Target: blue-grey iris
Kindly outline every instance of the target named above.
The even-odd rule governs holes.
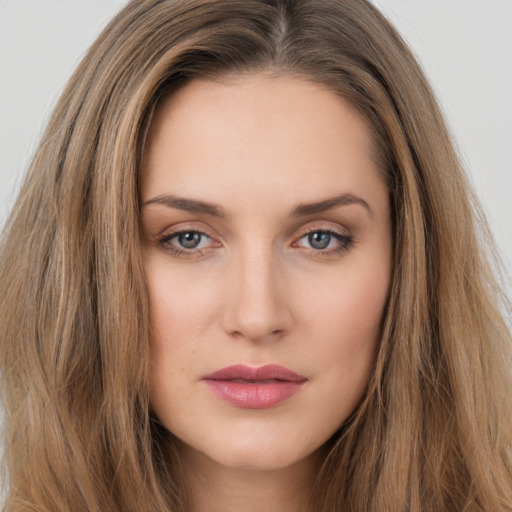
[[[308,235],[308,240],[312,248],[317,249],[323,249],[327,248],[331,240],[331,234],[324,232],[318,231],[320,232],[313,232]]]
[[[192,249],[196,248],[199,244],[201,240],[201,234],[194,232],[186,232],[178,235],[178,240],[181,246],[187,249]]]

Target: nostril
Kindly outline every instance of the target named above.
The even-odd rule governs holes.
[[[244,338],[253,341],[270,341],[283,336],[287,332],[283,329],[278,329],[266,331],[262,330],[258,332],[254,330],[246,329],[245,331],[235,330],[230,333],[233,338],[238,339]]]

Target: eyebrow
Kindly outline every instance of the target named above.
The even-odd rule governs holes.
[[[152,204],[158,204],[178,209],[192,213],[204,214],[215,217],[224,218],[227,216],[225,210],[220,206],[210,203],[202,201],[174,196],[172,195],[160,195],[146,202],[144,206]]]
[[[197,200],[170,195],[160,195],[147,201],[143,206],[153,204],[157,204],[193,213],[204,214],[215,217],[222,218],[226,218],[227,214],[223,208],[215,204]],[[346,193],[324,200],[311,203],[302,203],[293,208],[291,212],[291,216],[296,217],[300,217],[324,212],[340,206],[345,206],[358,204],[365,208],[369,214],[373,216],[373,213],[368,203],[363,199],[348,193]]]
[[[346,206],[356,204],[363,206],[372,217],[373,213],[368,203],[363,199],[349,193],[345,193],[328,199],[312,203],[306,203],[297,205],[292,211],[292,216],[299,217],[324,212],[340,206]]]

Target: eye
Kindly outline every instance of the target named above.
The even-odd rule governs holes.
[[[298,241],[293,244],[296,247],[301,247],[308,248],[318,253],[331,253],[349,249],[353,241],[351,236],[341,234],[331,230],[318,229],[309,232],[302,236]]]
[[[197,254],[201,255],[207,249],[220,246],[221,244],[213,239],[204,232],[192,230],[183,230],[164,235],[157,240],[163,249],[175,255],[193,255]]]
[[[209,237],[201,233],[191,231],[189,232],[182,232],[177,234],[173,236],[170,240],[171,241],[175,239],[177,244],[183,248],[188,249],[193,249],[200,248],[203,243],[204,246],[205,239]]]
[[[332,234],[327,232],[317,231],[318,232],[309,233],[307,236],[307,240],[310,246],[315,249],[319,250],[323,250],[328,248],[331,243],[333,239]]]

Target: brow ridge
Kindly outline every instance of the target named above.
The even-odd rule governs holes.
[[[324,212],[340,206],[346,206],[356,204],[360,205],[366,209],[369,214],[373,216],[373,213],[369,205],[365,200],[350,193],[345,193],[328,199],[311,203],[298,204],[292,211],[292,216],[304,216]]]
[[[197,200],[170,195],[159,195],[146,202],[144,206],[152,204],[159,204],[193,213],[204,214],[216,217],[223,218],[227,217],[225,210],[221,207],[215,204]],[[337,196],[320,201],[311,203],[302,203],[293,208],[291,212],[291,217],[300,217],[324,212],[340,206],[345,206],[358,204],[365,208],[370,215],[374,215],[369,205],[365,200],[350,193],[345,193]]]
[[[226,217],[226,214],[223,208],[215,204],[197,200],[170,195],[159,195],[147,201],[144,205],[158,204],[194,213],[210,215],[210,216],[222,218]]]

